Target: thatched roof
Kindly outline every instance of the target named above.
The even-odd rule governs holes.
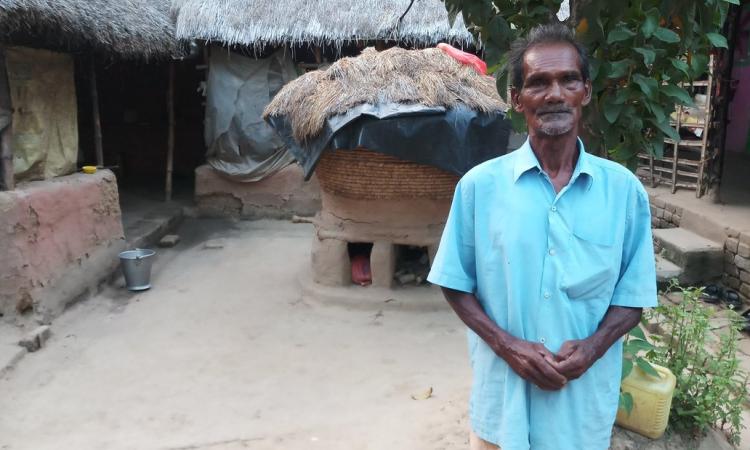
[[[5,43],[29,45],[74,51],[81,50],[93,50],[124,58],[150,58],[168,56],[177,52],[178,47],[169,13],[169,0],[0,0],[0,41]]]
[[[451,108],[462,105],[484,113],[507,111],[507,106],[498,95],[493,77],[480,75],[472,68],[462,65],[439,49],[408,50],[395,47],[378,53],[374,48],[366,48],[360,56],[340,59],[325,70],[311,71],[284,86],[264,111],[264,120],[271,116],[286,116],[291,125],[294,139],[300,144],[318,135],[323,128],[327,118],[346,112],[355,106],[367,103],[374,105],[391,103],[418,104],[433,107],[437,106]]]
[[[473,43],[473,38],[466,29],[460,15],[451,28],[445,6],[441,0],[416,0],[397,30],[396,26],[399,18],[408,8],[410,0],[172,0],[173,15],[176,19],[176,36],[181,39],[200,39],[235,44],[261,46],[287,44],[301,44],[332,45],[339,49],[344,42],[381,40],[398,41],[411,45],[430,45],[443,41],[465,46]]]

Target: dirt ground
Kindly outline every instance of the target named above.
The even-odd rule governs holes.
[[[308,269],[312,226],[271,221],[239,222],[188,220],[179,231],[183,241],[173,249],[160,251],[152,277],[153,289],[134,295],[122,288],[122,282],[77,305],[53,323],[53,336],[42,350],[28,355],[0,380],[0,449],[327,449],[466,449],[466,404],[470,383],[463,328],[434,287],[409,288],[382,299],[363,301],[353,296],[351,306],[303,298],[298,276]],[[429,388],[433,389],[432,398],[413,400]]]

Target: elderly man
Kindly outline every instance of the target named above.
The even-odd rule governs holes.
[[[590,102],[592,90],[586,53],[567,28],[560,24],[535,27],[526,38],[514,43],[510,57],[513,108],[525,116],[530,137],[519,150],[474,167],[458,184],[447,224],[428,280],[441,286],[450,305],[469,329],[469,351],[473,374],[473,389],[470,401],[471,445],[473,449],[534,450],[607,450],[618,404],[622,357],[622,336],[639,323],[642,308],[656,305],[656,283],[648,198],[638,179],[623,166],[586,153],[578,134],[583,107]]]

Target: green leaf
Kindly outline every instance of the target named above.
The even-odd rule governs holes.
[[[622,365],[621,379],[625,379],[632,372],[633,366],[633,362],[632,360],[627,358],[623,358]]]
[[[642,92],[648,97],[653,97],[658,89],[658,85],[657,81],[652,78],[646,77],[640,74],[635,74],[632,78],[633,82],[635,82],[640,87]]]
[[[690,75],[689,70],[689,66],[686,62],[681,59],[675,58],[670,58],[670,61],[674,67],[689,76]]]
[[[526,131],[526,126],[525,117],[523,114],[516,111],[512,109],[508,109],[507,118],[511,119],[512,128],[517,132],[522,133]]]
[[[646,18],[641,26],[640,30],[644,37],[649,38],[651,37],[657,28],[660,14],[658,8],[651,8],[646,14]]]
[[[727,3],[728,3],[740,6],[740,0],[722,0],[725,1]]]
[[[590,60],[590,76],[592,80],[596,80],[599,75],[600,70],[601,66],[601,60],[597,59],[594,59]]]
[[[630,353],[635,354],[641,351],[647,351],[651,350],[655,348],[652,344],[648,343],[646,340],[638,339],[630,339],[625,345]]]
[[[644,60],[644,64],[648,66],[652,64],[655,60],[656,56],[656,53],[652,50],[644,48],[636,47],[638,48],[633,48],[633,50],[642,55]]]
[[[663,27],[657,27],[653,35],[658,39],[664,42],[669,43],[676,43],[680,42],[680,38],[678,34],[671,30]]]
[[[704,54],[694,54],[691,59],[690,66],[692,71],[691,75],[693,79],[697,79],[707,72],[708,68],[709,59],[708,55]]]
[[[706,36],[714,47],[721,48],[728,48],[728,43],[726,37],[718,33],[707,33]]]
[[[660,133],[649,143],[652,149],[653,155],[658,158],[663,158],[664,154],[664,141],[663,137]]]
[[[645,333],[644,333],[642,329],[639,325],[635,327],[629,332],[629,335],[642,340],[646,341]]]
[[[609,62],[608,65],[609,69],[607,74],[608,78],[620,78],[626,75],[633,61],[630,59],[624,59],[624,60]]]
[[[662,86],[661,87],[661,92],[670,97],[677,100],[681,103],[685,105],[692,106],[693,102],[692,98],[686,90],[678,86],[671,84],[667,84]]]
[[[646,102],[645,105],[652,113],[659,122],[664,122],[666,119],[666,114],[664,110],[660,104],[653,102]]]
[[[507,46],[512,37],[512,32],[508,23],[502,16],[497,15],[491,19],[487,26],[489,37],[495,44],[501,47]]]
[[[621,104],[626,102],[628,99],[630,94],[630,90],[628,89],[618,89],[616,93],[614,98],[613,103],[617,104]]]
[[[619,407],[623,408],[626,412],[628,416],[632,413],[633,406],[633,398],[631,394],[627,392],[621,392],[619,400]]]
[[[634,36],[637,34],[627,28],[623,25],[618,25],[617,27],[610,31],[607,37],[607,44],[612,44],[618,42],[624,41]]]
[[[623,104],[609,103],[605,103],[603,106],[603,112],[606,119],[610,124],[614,124],[619,116],[624,106]]]
[[[661,378],[661,376],[653,367],[649,362],[642,358],[637,358],[636,361],[637,366],[644,372],[649,375]]]
[[[668,122],[658,122],[654,120],[649,119],[649,122],[659,130],[670,138],[676,141],[680,140],[680,136],[676,129],[670,126]]]
[[[509,75],[507,70],[503,70],[498,73],[496,80],[496,87],[498,92],[500,96],[506,103],[509,101],[507,93],[508,85],[508,77]]]

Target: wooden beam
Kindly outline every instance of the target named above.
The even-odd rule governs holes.
[[[98,92],[96,78],[96,69],[95,58],[92,54],[90,61],[90,89],[92,104],[92,113],[93,117],[96,165],[100,168],[104,167],[103,153],[102,136],[99,103]]]
[[[175,66],[174,62],[169,62],[169,82],[167,96],[168,124],[167,158],[166,167],[165,196],[165,201],[170,201],[172,197],[172,186],[174,154],[175,132],[175,118],[174,101],[175,79]]]
[[[13,162],[12,139],[12,104],[8,77],[6,67],[4,49],[0,48],[0,189],[7,190],[14,190],[15,184]]]

